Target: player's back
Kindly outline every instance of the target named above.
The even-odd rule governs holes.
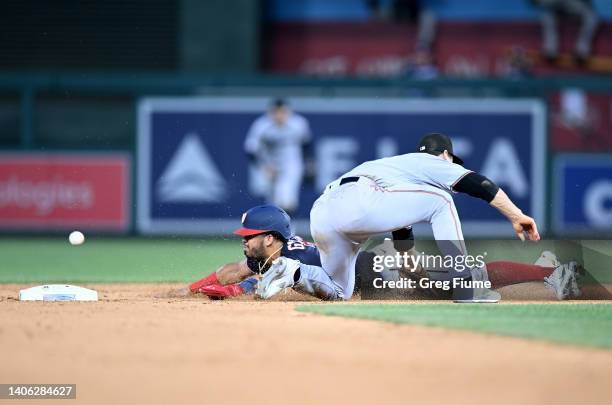
[[[321,264],[319,252],[315,244],[305,241],[300,236],[293,236],[284,245],[281,251],[281,255],[288,258],[300,261],[300,263],[317,266],[321,266]]]
[[[456,180],[469,171],[461,166],[447,161],[439,157],[425,153],[410,153],[364,162],[340,177],[365,176],[377,182],[380,186],[387,187],[403,184],[416,184],[414,185],[426,184],[448,190]]]

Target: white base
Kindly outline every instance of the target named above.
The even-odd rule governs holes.
[[[51,285],[45,285],[28,288],[29,289],[20,290],[19,296],[19,300],[24,301],[98,301],[98,293],[93,290],[81,287],[71,285],[55,284]]]

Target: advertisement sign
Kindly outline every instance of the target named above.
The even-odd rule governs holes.
[[[555,175],[556,183],[554,197],[555,210],[554,215],[554,229],[558,234],[578,235],[595,234],[612,234],[612,154],[565,154],[557,157],[555,161]]]
[[[327,184],[362,162],[391,155],[414,152],[420,138],[428,132],[444,132],[453,138],[456,153],[465,160],[465,167],[479,172],[497,182],[523,210],[536,218],[542,231],[544,227],[544,168],[546,145],[544,106],[538,101],[530,100],[464,99],[430,100],[378,99],[337,99],[304,98],[291,100],[292,107],[309,121],[312,134],[315,172],[313,180],[302,184],[298,210],[292,215],[297,231],[309,236],[308,220],[310,208]],[[242,213],[254,205],[264,203],[264,198],[254,196],[244,145],[245,136],[254,120],[266,110],[269,100],[261,98],[151,98],[140,101],[138,132],[138,227],[145,234],[209,234],[230,233],[239,224]],[[458,194],[455,199],[465,234],[476,236],[494,235],[511,237],[513,232],[506,220],[483,201]]]
[[[109,231],[126,231],[130,223],[129,211],[130,207],[130,159],[126,154],[50,153],[2,153],[0,157],[0,228],[12,230],[56,230],[75,229]]]

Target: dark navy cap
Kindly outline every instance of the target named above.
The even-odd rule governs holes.
[[[419,143],[418,152],[427,153],[435,155],[438,155],[446,150],[453,158],[453,162],[461,165],[464,163],[462,159],[453,154],[453,148],[451,140],[447,135],[439,133],[431,133],[424,136]]]
[[[242,227],[233,232],[234,234],[245,237],[269,232],[276,232],[287,240],[293,236],[291,228],[290,219],[289,215],[279,207],[272,205],[262,205],[251,208],[242,215]]]
[[[275,98],[277,99],[273,99],[270,103],[270,107],[273,108],[287,107],[289,104],[287,100],[283,98]]]

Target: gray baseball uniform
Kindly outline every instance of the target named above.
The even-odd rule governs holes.
[[[319,248],[323,268],[341,289],[345,299],[351,298],[354,286],[354,265],[359,248],[370,236],[391,231],[425,221],[431,224],[435,238],[442,253],[454,256],[466,254],[461,225],[452,197],[453,186],[470,171],[457,164],[449,162],[440,157],[424,153],[411,153],[363,163],[328,185],[323,194],[314,204],[310,214],[312,236]],[[469,274],[455,274],[456,277],[469,277]]]

